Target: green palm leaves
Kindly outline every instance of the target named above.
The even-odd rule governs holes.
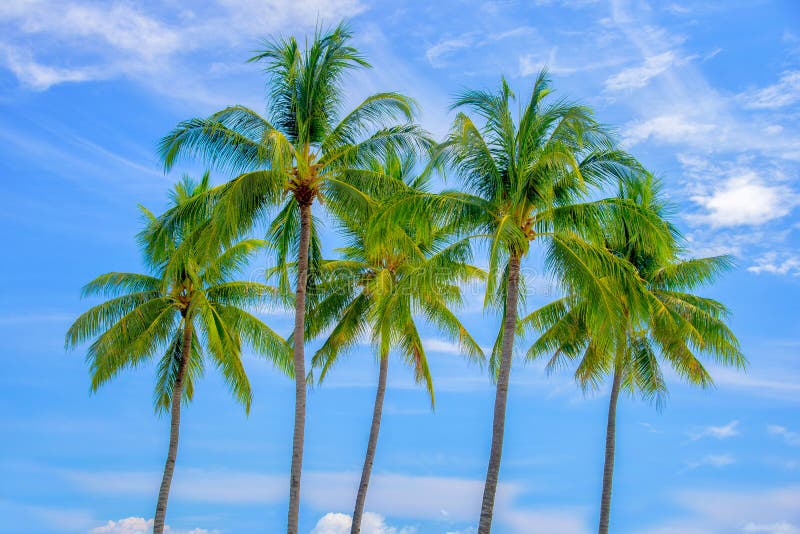
[[[710,377],[697,356],[704,353],[724,365],[742,366],[744,362],[737,340],[725,323],[728,312],[724,305],[714,300],[694,295],[691,291],[712,281],[733,264],[728,256],[692,259],[681,259],[680,237],[672,225],[664,220],[660,233],[651,230],[639,235],[623,215],[618,214],[604,223],[603,247],[621,262],[626,276],[598,274],[605,286],[604,298],[577,290],[521,319],[521,329],[532,327],[543,334],[529,349],[528,357],[554,353],[548,366],[555,367],[573,358],[581,361],[576,377],[583,386],[594,386],[618,363],[631,376],[627,386],[646,395],[663,392],[663,374],[656,368],[646,371],[645,363],[657,365],[659,356],[690,383],[710,385]],[[640,179],[622,183],[619,199],[633,202],[656,217],[663,217],[665,207],[659,193],[659,183],[649,174]],[[552,257],[558,271],[568,271],[576,268],[561,257]],[[592,315],[612,313],[613,321],[592,321]],[[582,258],[586,252],[576,249],[573,256]],[[616,361],[619,344],[623,361]],[[624,286],[613,283],[626,278]]]
[[[110,297],[107,301],[91,308],[77,319],[67,332],[66,343],[70,348],[92,340],[87,355],[91,376],[91,388],[95,390],[122,371],[142,364],[157,356],[154,402],[157,411],[171,410],[171,434],[168,455],[156,510],[154,532],[163,533],[167,502],[177,452],[181,402],[192,401],[197,379],[203,374],[206,362],[210,361],[222,374],[233,397],[249,412],[253,394],[242,361],[242,353],[245,345],[272,361],[277,367],[290,374],[293,370],[287,343],[250,312],[272,298],[272,289],[261,283],[236,281],[234,277],[253,254],[265,246],[262,240],[243,240],[228,246],[208,246],[208,240],[201,240],[200,230],[208,229],[211,207],[196,203],[199,199],[208,201],[208,174],[198,185],[185,178],[172,193],[173,209],[179,209],[190,203],[196,204],[191,215],[166,232],[161,221],[145,210],[146,226],[139,236],[145,255],[145,263],[153,270],[152,275],[129,273],[109,273],[99,276],[84,287],[83,295]]]
[[[399,355],[434,400],[434,387],[421,332],[427,325],[458,345],[465,356],[479,361],[484,352],[452,311],[461,303],[461,285],[475,279],[486,280],[484,304],[502,316],[488,364],[496,385],[491,444],[478,532],[490,533],[503,448],[505,416],[515,338],[532,330],[540,334],[527,350],[528,359],[549,356],[548,370],[573,364],[579,385],[590,389],[612,376],[600,532],[608,531],[614,452],[617,397],[623,389],[658,400],[667,392],[663,364],[690,382],[707,386],[712,381],[699,356],[707,354],[723,365],[744,366],[738,342],[726,324],[728,310],[719,302],[695,295],[693,291],[732,265],[728,257],[684,260],[679,233],[670,222],[657,183],[633,157],[618,149],[611,135],[585,106],[554,96],[546,71],[538,75],[528,97],[518,100],[504,78],[495,91],[465,90],[455,97],[453,127],[439,145],[414,121],[417,106],[411,98],[395,92],[376,93],[344,112],[346,75],[370,65],[351,44],[351,30],[344,24],[318,31],[303,47],[294,37],[267,41],[251,61],[262,66],[268,80],[266,113],[232,105],[207,117],[184,120],[160,141],[159,152],[166,170],[190,157],[226,173],[228,181],[211,188],[208,174],[197,184],[186,178],[175,186],[168,211],[157,216],[143,209],[147,224],[138,237],[149,274],[106,273],[86,285],[84,294],[108,298],[79,317],[67,334],[68,347],[90,342],[87,356],[94,390],[124,370],[156,358],[155,408],[171,413],[170,445],[155,516],[155,533],[162,532],[177,449],[181,402],[190,400],[208,362],[221,372],[233,396],[249,410],[253,395],[240,358],[246,345],[296,380],[287,533],[298,534],[307,383],[324,379],[341,358],[360,344],[370,343],[380,366],[371,430],[350,531],[358,534],[380,428],[390,354]],[[524,265],[535,246],[565,296],[517,320],[525,295]],[[294,308],[293,334],[289,344],[253,315],[255,309],[276,301]],[[275,286],[235,279],[254,255],[266,250],[274,262],[266,273]],[[320,207],[334,221],[342,239],[333,259],[323,258]],[[456,175],[461,187],[438,192],[431,178],[436,172]],[[486,246],[487,273],[471,265],[474,245]],[[321,338],[306,374],[305,342]],[[619,188],[616,196],[599,199],[607,188]],[[248,238],[257,227],[265,239]]]
[[[453,342],[457,342],[467,356],[482,358],[482,350],[452,312],[449,306],[461,304],[460,285],[484,275],[480,270],[470,265],[471,250],[466,240],[453,241],[452,229],[432,226],[427,219],[394,220],[379,233],[374,232],[372,222],[400,197],[417,200],[423,184],[421,178],[412,174],[414,155],[399,156],[391,150],[383,162],[374,162],[370,166],[397,181],[394,187],[375,191],[365,212],[340,213],[342,232],[348,240],[339,251],[341,259],[322,262],[320,270],[319,302],[315,303],[307,324],[307,337],[313,337],[326,330],[332,329],[313,359],[314,366],[319,368],[319,381],[323,380],[340,355],[360,342],[369,341],[375,346],[379,358],[386,358],[392,348],[397,348],[414,371],[417,380],[424,382],[433,401],[433,385],[417,325],[417,318],[423,318]]]
[[[725,322],[728,312],[720,302],[693,294],[692,290],[713,280],[717,275],[731,266],[731,259],[726,256],[686,260],[681,257],[680,237],[674,227],[663,219],[667,208],[660,195],[660,185],[649,173],[621,183],[617,200],[631,204],[651,221],[662,220],[661,224],[642,229],[633,224],[625,212],[617,212],[603,222],[603,232],[596,243],[620,261],[619,272],[597,271],[598,291],[589,293],[582,284],[568,285],[566,296],[535,311],[520,322],[520,329],[532,328],[542,333],[528,350],[529,359],[552,353],[547,366],[550,370],[576,361],[575,378],[583,388],[596,388],[609,375],[613,376],[606,447],[606,457],[599,533],[606,534],[609,528],[611,493],[615,447],[615,427],[617,396],[622,389],[660,402],[667,391],[662,361],[687,382],[705,387],[713,382],[698,356],[707,355],[721,364],[742,367],[746,364],[737,340]],[[587,247],[569,247],[570,255],[551,255],[550,261],[555,271],[564,274],[581,270]]]
[[[251,256],[265,245],[261,240],[244,240],[226,248],[199,251],[191,244],[191,223],[187,220],[179,234],[163,244],[151,243],[145,259],[154,269],[153,275],[129,273],[109,273],[99,276],[84,287],[83,296],[112,297],[82,314],[68,330],[66,343],[70,348],[92,340],[87,356],[92,376],[92,390],[96,389],[123,370],[134,367],[153,357],[159,357],[157,385],[154,397],[157,410],[168,410],[175,377],[176,357],[181,351],[181,332],[188,323],[195,323],[198,330],[192,338],[192,355],[184,395],[186,401],[191,400],[195,379],[203,373],[205,355],[223,373],[234,397],[249,410],[252,394],[241,363],[242,346],[248,345],[286,371],[291,371],[285,341],[246,309],[257,309],[271,298],[271,288],[259,283],[234,281],[230,279]],[[190,181],[179,184],[174,192],[174,201],[179,204],[205,192],[208,185],[206,180],[195,187]],[[140,236],[144,239],[159,222],[151,218]],[[197,226],[203,221],[193,221]]]

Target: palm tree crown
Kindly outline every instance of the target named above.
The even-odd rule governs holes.
[[[318,30],[309,46],[303,52],[294,37],[266,42],[265,49],[249,60],[264,63],[268,81],[268,117],[242,106],[228,107],[206,118],[195,118],[182,122],[161,141],[160,152],[167,170],[183,156],[195,156],[224,170],[243,174],[211,192],[223,198],[218,215],[232,233],[248,229],[274,207],[283,204],[275,225],[285,236],[285,252],[296,251],[299,231],[299,206],[309,204],[318,199],[328,205],[347,203],[357,207],[365,202],[359,187],[390,179],[379,171],[367,167],[373,157],[382,157],[391,147],[404,151],[426,149],[431,143],[426,133],[411,121],[416,105],[412,99],[395,92],[377,93],[367,98],[348,113],[340,113],[344,98],[343,77],[347,71],[370,66],[349,43],[351,32],[344,23],[327,32]]]
[[[87,356],[92,375],[91,387],[93,391],[125,369],[134,367],[159,354],[157,382],[154,397],[157,410],[168,410],[181,354],[181,334],[188,323],[195,324],[199,330],[194,333],[183,393],[186,402],[192,399],[195,379],[202,375],[206,355],[221,370],[233,396],[249,410],[253,395],[241,361],[243,343],[247,344],[285,371],[290,373],[291,365],[284,340],[246,309],[262,306],[272,294],[271,288],[261,283],[233,280],[234,276],[253,253],[264,246],[264,240],[248,239],[214,250],[193,246],[188,236],[194,235],[193,229],[202,225],[201,217],[184,221],[180,229],[164,240],[166,234],[155,231],[160,220],[142,207],[148,223],[139,237],[147,251],[145,259],[153,274],[113,272],[99,276],[84,287],[82,295],[112,297],[80,316],[68,330],[66,345],[72,348],[92,339]],[[175,187],[172,196],[174,205],[181,205],[208,191],[208,175],[197,185],[186,179]],[[147,240],[155,233],[162,239],[159,243]]]
[[[315,355],[312,363],[321,369],[319,379],[323,379],[340,354],[362,340],[364,336],[370,336],[380,358],[387,358],[391,347],[400,347],[402,353],[414,370],[417,380],[424,381],[433,402],[433,387],[424,351],[414,317],[420,315],[461,346],[465,354],[477,358],[482,358],[482,351],[448,307],[461,303],[460,283],[483,277],[482,271],[470,265],[471,250],[467,241],[451,242],[453,227],[437,227],[426,219],[399,219],[378,233],[371,221],[399,196],[412,198],[427,189],[427,175],[414,175],[415,157],[411,154],[401,156],[390,150],[383,162],[372,161],[371,168],[395,180],[394,186],[374,189],[368,210],[339,214],[343,233],[347,240],[345,246],[338,249],[341,259],[322,262],[321,270],[320,299],[310,313],[307,331],[307,337],[313,337],[329,328],[333,329]]]
[[[737,340],[725,322],[729,312],[721,302],[691,293],[697,287],[709,283],[733,264],[729,256],[687,259],[681,257],[680,235],[674,226],[665,221],[661,232],[637,233],[624,216],[619,215],[606,221],[603,245],[608,251],[629,264],[638,281],[633,295],[617,286],[612,293],[618,301],[618,307],[625,315],[616,319],[613,328],[595,329],[590,316],[601,310],[596,301],[576,290],[534,312],[520,321],[521,327],[531,326],[543,333],[528,350],[528,357],[534,358],[544,354],[553,354],[547,366],[553,370],[573,360],[580,361],[575,377],[583,387],[594,387],[619,365],[624,378],[623,384],[632,392],[637,391],[648,397],[657,398],[667,391],[658,356],[687,381],[703,386],[712,385],[712,378],[697,356],[704,354],[714,357],[720,364],[741,367],[745,362]],[[669,207],[660,195],[660,182],[649,174],[637,180],[629,180],[621,183],[619,198],[633,202],[658,217],[665,217]],[[647,306],[635,313],[631,303],[637,298]]]

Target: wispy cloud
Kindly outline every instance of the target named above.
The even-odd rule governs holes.
[[[775,251],[770,251],[756,259],[755,264],[748,267],[747,270],[757,274],[766,273],[770,274],[800,276],[800,255],[789,253],[782,253]]]
[[[726,439],[740,435],[739,426],[739,420],[734,420],[725,425],[719,426],[710,426],[703,429],[701,431],[689,434],[692,440],[698,440],[706,437],[710,437],[718,439]]]
[[[625,59],[613,56],[606,59],[587,58],[583,61],[572,59],[569,63],[559,59],[560,46],[554,45],[541,52],[527,53],[520,56],[518,60],[519,75],[524,77],[538,74],[545,67],[549,73],[556,75],[570,75],[595,71],[600,71],[620,65]],[[573,54],[564,54],[571,58]]]
[[[636,530],[634,534],[729,534],[739,532],[761,532],[773,534],[796,533],[800,519],[800,511],[796,504],[800,499],[800,486],[789,486],[765,489],[717,490],[682,490],[673,495],[672,499],[683,510],[682,517],[680,511],[676,512],[673,518],[664,523]]]
[[[145,534],[152,531],[153,527],[153,519],[147,519],[140,517],[130,517],[115,521],[111,519],[105,524],[92,529],[88,534]],[[194,528],[189,530],[177,529],[171,527],[167,525],[164,530],[165,534],[219,534],[218,530],[209,530],[201,528]]]
[[[793,373],[764,370],[745,373],[725,367],[712,366],[711,374],[719,388],[743,390],[752,394],[769,398],[778,398],[789,401],[800,401],[800,378]]]
[[[426,51],[426,57],[429,63],[435,67],[442,67],[446,65],[445,58],[452,53],[470,46],[475,42],[475,34],[466,34],[456,37],[443,39],[431,46]]]
[[[673,51],[669,50],[662,53],[646,57],[641,65],[634,67],[629,67],[608,78],[605,83],[606,90],[617,91],[634,89],[646,86],[650,80],[683,61]]]
[[[473,49],[491,45],[503,40],[528,36],[534,33],[534,29],[529,26],[520,26],[497,32],[486,33],[476,32],[468,32],[460,35],[443,38],[427,48],[425,54],[429,64],[435,68],[442,68],[448,64],[448,60],[454,53],[468,48]]]
[[[294,2],[279,0],[222,0],[176,7],[166,0],[157,1],[146,5],[114,0],[101,4],[84,0],[33,0],[4,5],[0,10],[0,63],[12,72],[24,86],[39,92],[59,83],[128,78],[162,94],[212,105],[225,105],[221,88],[213,83],[220,76],[228,80],[225,89],[229,93],[231,82],[226,74],[208,66],[216,61],[232,62],[224,56],[245,41],[249,44],[248,51],[263,35],[288,29],[305,31],[312,28],[317,20],[333,20],[356,15],[367,8],[360,0],[301,0]],[[194,61],[200,49],[208,63],[199,69]]]
[[[387,517],[458,523],[474,520],[474,509],[479,508],[483,487],[483,480],[464,478],[384,473],[378,473],[372,476],[368,505],[373,517],[376,534],[410,534],[409,526],[395,527],[386,525],[382,517]],[[250,471],[190,469],[182,469],[173,484],[172,500],[189,502],[246,504],[250,503],[277,504],[285,499],[285,476]],[[495,508],[496,520],[506,526],[509,532],[524,534],[587,534],[585,511],[581,508],[528,508],[516,502],[526,489],[517,482],[500,482]],[[310,508],[326,514],[314,534],[337,533],[350,517],[343,514],[327,513],[331,510],[348,510],[357,489],[359,473],[310,471],[304,474],[304,498]],[[92,471],[60,470],[57,475],[71,485],[89,494],[130,496],[135,495],[149,495],[158,482],[159,473],[135,471]]]
[[[739,95],[739,98],[745,107],[756,109],[776,109],[785,107],[800,102],[800,71],[785,71],[777,83],[760,89],[748,91]]]
[[[788,444],[794,446],[800,446],[800,433],[792,431],[783,426],[777,425],[770,425],[766,428],[769,434],[781,437]]]
[[[781,522],[769,523],[759,523],[749,522],[741,529],[745,533],[777,534],[796,534],[800,533],[800,528],[785,521],[779,521]]]
[[[366,511],[362,517],[361,532],[365,534],[415,534],[418,530],[412,526],[398,528],[387,524],[385,518],[381,515]],[[352,517],[349,515],[341,513],[327,513],[317,522],[310,534],[347,534],[351,531]]]
[[[710,467],[719,468],[725,467],[734,464],[736,460],[731,454],[712,454],[711,455],[707,455],[698,460],[686,462],[687,469],[691,470],[706,466]]]

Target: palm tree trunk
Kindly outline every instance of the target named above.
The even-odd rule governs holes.
[[[292,457],[290,476],[290,487],[287,534],[298,534],[299,524],[299,512],[300,488],[303,456],[306,407],[306,381],[304,348],[305,312],[306,290],[308,275],[310,233],[311,227],[311,201],[301,201],[300,206],[301,219],[299,248],[298,255],[298,273],[295,308],[295,319],[293,337],[293,351],[295,382],[295,412]]]
[[[615,432],[617,403],[619,395],[621,379],[621,374],[619,371],[619,366],[615,365],[611,395],[608,413],[603,480],[600,517],[598,534],[608,534],[609,526],[612,485],[615,451]]]
[[[178,446],[183,384],[191,352],[192,339],[193,335],[192,324],[188,319],[184,318],[185,324],[183,334],[181,360],[179,364],[178,374],[172,392],[171,417],[170,437],[168,453],[157,503],[154,521],[153,534],[163,534],[165,526],[165,520],[168,498],[176,461]]]
[[[510,371],[512,361],[513,345],[516,328],[520,263],[520,255],[512,254],[509,260],[509,268],[505,309],[505,317],[501,350],[501,361],[497,379],[493,421],[493,429],[491,449],[485,484],[479,525],[478,534],[490,534],[494,502],[497,488],[503,443],[505,419]]]
[[[380,427],[387,380],[388,368],[388,355],[384,355],[380,358],[379,379],[375,401],[372,421],[367,450],[363,467],[352,520],[351,530],[351,534],[359,534],[370,477],[373,464]]]

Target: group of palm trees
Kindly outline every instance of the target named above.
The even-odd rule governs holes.
[[[181,404],[190,401],[207,360],[219,368],[235,398],[249,410],[252,392],[241,359],[245,344],[295,380],[295,416],[289,490],[288,534],[297,534],[308,383],[322,381],[340,356],[368,338],[379,362],[378,384],[366,455],[353,513],[351,533],[359,533],[380,427],[390,353],[403,357],[434,402],[434,387],[417,324],[422,320],[459,345],[466,357],[488,363],[496,387],[491,444],[478,532],[489,534],[500,469],[508,389],[515,339],[535,338],[524,357],[549,356],[548,370],[574,364],[576,381],[584,388],[595,388],[607,377],[612,378],[599,530],[608,533],[618,395],[624,389],[658,401],[666,392],[663,364],[691,383],[707,386],[712,379],[697,357],[706,354],[722,364],[743,367],[746,361],[725,321],[728,312],[722,304],[691,292],[732,265],[729,257],[686,259],[680,234],[666,217],[668,209],[656,179],[618,145],[587,107],[553,97],[545,71],[536,78],[530,97],[519,103],[504,79],[497,91],[464,91],[454,100],[455,120],[445,140],[438,144],[414,121],[416,103],[404,95],[390,92],[374,94],[343,115],[344,74],[370,65],[351,44],[351,32],[345,23],[328,30],[319,29],[303,49],[294,37],[269,41],[251,61],[262,63],[268,78],[267,118],[241,105],[180,123],[159,145],[166,170],[184,157],[195,158],[234,178],[211,188],[208,173],[198,183],[185,178],[174,187],[169,208],[158,217],[143,209],[147,222],[138,237],[150,274],[106,273],[86,285],[84,294],[111,297],[80,316],[67,333],[68,347],[91,341],[87,356],[94,390],[121,371],[158,356],[155,407],[171,414],[169,449],[154,519],[154,533],[162,534],[177,451]],[[486,355],[452,311],[462,300],[462,288],[475,279],[486,283],[485,307],[496,310],[502,319],[491,354]],[[546,267],[558,282],[563,296],[522,318],[518,316],[525,290],[520,267],[534,245],[544,253]],[[264,305],[294,306],[294,330],[289,340],[281,337],[252,313]],[[344,242],[335,259],[324,259],[314,210],[326,209]],[[274,261],[263,283],[235,279],[255,254],[265,249]],[[448,172],[460,179],[460,189],[436,191],[432,177]],[[474,245],[486,244],[488,269],[471,266]],[[322,341],[306,369],[305,343],[318,337]],[[246,238],[255,230],[266,235],[264,239]],[[617,194],[597,200],[609,189]]]

